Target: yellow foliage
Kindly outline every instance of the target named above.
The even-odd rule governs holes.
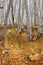
[[[2,54],[5,54],[5,51],[3,49]]]

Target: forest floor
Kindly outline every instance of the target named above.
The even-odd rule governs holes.
[[[6,36],[4,45],[5,49],[3,49],[0,53],[1,53],[0,60],[0,65],[1,65],[1,63],[4,65],[43,65],[43,38],[40,38],[34,41],[29,41],[31,42],[27,41],[27,37],[26,33],[24,33],[21,35],[18,34],[18,31],[15,31],[12,29],[9,30],[9,28],[6,32]],[[2,30],[1,32],[0,30],[0,36],[1,34]],[[6,53],[7,51],[7,55]]]

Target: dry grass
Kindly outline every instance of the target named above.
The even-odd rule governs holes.
[[[1,60],[3,64],[4,65],[43,65],[43,38],[41,38],[35,41],[28,42],[26,39],[27,39],[27,35],[25,33],[21,35],[18,34],[16,30],[15,32],[12,28],[11,30],[8,29],[6,33],[5,43],[4,46],[5,44],[5,49],[9,49],[7,54],[6,54],[4,49],[2,53],[0,52],[2,56],[0,56],[0,63],[1,63]],[[1,35],[1,31],[0,33]],[[26,35],[26,36],[25,37],[25,35]],[[1,59],[2,57],[2,60]],[[7,60],[6,61],[6,59],[7,59]],[[0,65],[1,65],[1,64],[0,64]]]

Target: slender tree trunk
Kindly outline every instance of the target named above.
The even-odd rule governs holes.
[[[32,38],[31,32],[31,29],[29,19],[29,14],[28,7],[27,0],[24,0],[24,2],[26,13],[27,22],[27,26],[28,38],[32,39],[30,38]]]
[[[22,0],[22,15],[21,26],[23,29],[23,24],[24,12],[24,4]]]
[[[18,29],[20,32],[21,28],[21,16],[20,12],[21,6],[21,0],[19,0],[19,4],[18,15]]]
[[[33,11],[32,7],[31,3],[32,4],[30,0],[29,1],[30,5],[29,3],[29,14],[30,14],[29,18],[30,22],[29,21],[30,25],[30,39],[32,39],[32,24],[33,20],[32,22],[33,15]]]
[[[42,1],[41,12],[41,25],[43,25],[43,0]]]
[[[9,0],[9,3],[6,14],[5,13],[4,25],[3,32],[2,33],[3,43],[2,43],[4,46],[4,40],[6,33],[7,25],[7,21],[9,14],[12,3],[11,0]]]
[[[12,11],[11,10],[12,14],[12,19],[13,27],[14,29],[14,23],[15,25],[14,20],[14,15],[13,4],[13,0],[12,1],[12,7],[11,5]]]
[[[37,20],[38,24],[37,22],[38,26],[38,35],[40,38],[40,33],[42,33],[41,26],[41,13],[40,4],[40,0],[39,0],[38,5],[38,15]],[[40,14],[39,15],[39,13],[40,13]]]
[[[37,13],[38,13],[37,9],[37,5],[36,0],[32,0],[34,1],[34,24],[37,25]]]

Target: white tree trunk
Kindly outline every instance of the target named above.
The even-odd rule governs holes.
[[[27,29],[28,34],[28,38],[30,38],[31,40],[32,36],[31,25],[30,26],[29,16],[28,5],[27,0],[24,0],[24,2],[26,13],[27,25],[28,31]]]
[[[41,12],[41,25],[43,25],[43,0],[42,1]]]
[[[21,0],[19,0],[19,4],[18,15],[18,29],[20,32],[21,28],[21,15],[20,11],[21,7]]]
[[[39,0],[38,5],[38,15],[37,20],[38,24],[37,22],[38,26],[38,35],[39,37],[41,32],[42,34],[41,23],[41,11],[40,4],[40,0]]]
[[[38,13],[37,6],[36,0],[32,0],[34,1],[34,23],[36,26],[37,22],[37,17]]]
[[[9,0],[9,4],[7,8],[7,13],[6,11],[4,22],[4,26],[2,34],[3,39],[4,38],[6,33],[7,25],[7,20],[9,15],[10,9],[12,5],[12,0]]]
[[[22,15],[21,26],[23,29],[23,24],[24,12],[24,2],[22,0]]]

